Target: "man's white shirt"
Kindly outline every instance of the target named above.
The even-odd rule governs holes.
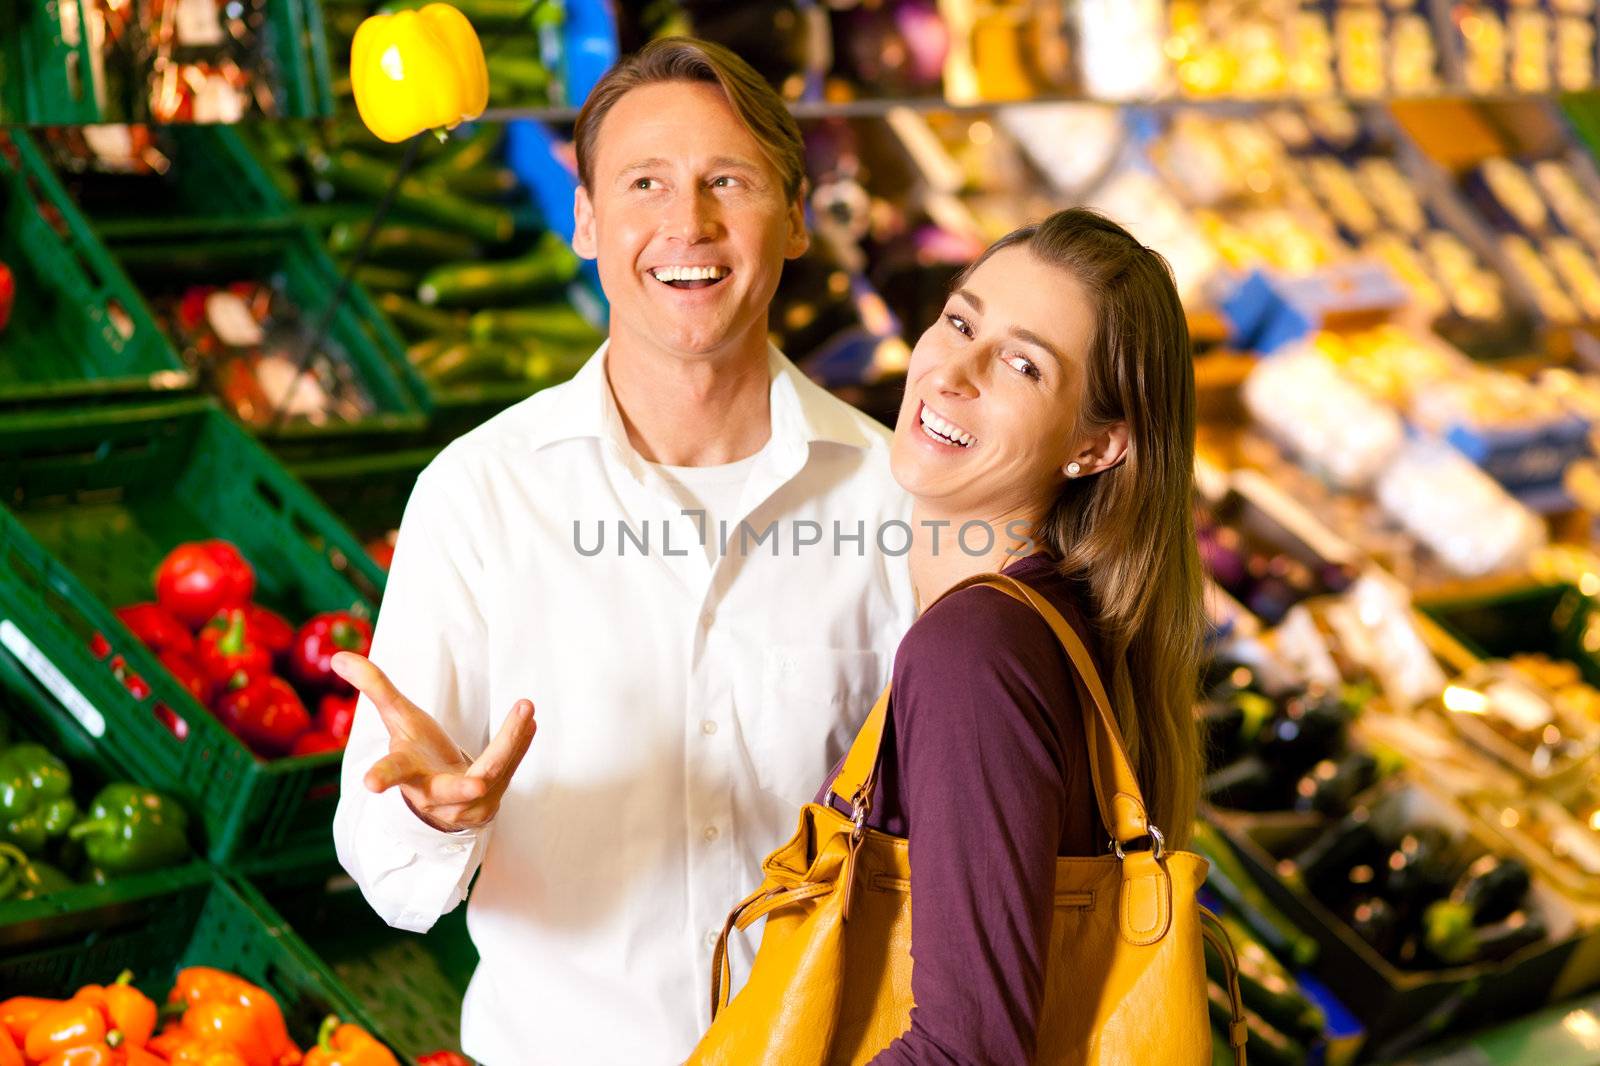
[[[539,730],[489,829],[453,835],[435,831],[411,814],[398,790],[371,795],[361,777],[388,748],[388,735],[370,702],[361,699],[346,754],[334,831],[340,860],[377,912],[393,926],[423,932],[471,891],[466,921],[481,958],[463,1009],[463,1050],[489,1066],[680,1063],[708,1024],[711,947],[732,904],[759,884],[759,861],[794,832],[800,806],[811,799],[887,679],[895,647],[916,613],[904,555],[910,502],[889,475],[887,431],[808,380],[776,349],[769,351],[771,439],[751,466],[721,554],[703,550],[701,518],[684,514],[680,493],[630,446],[605,376],[604,345],[571,382],[539,392],[448,446],[419,478],[404,517],[370,656],[406,696],[435,717],[467,753],[481,752],[518,698],[533,700]],[[738,939],[733,955],[742,970],[754,940]]]

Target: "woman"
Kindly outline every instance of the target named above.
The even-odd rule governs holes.
[[[1152,822],[1181,847],[1194,813],[1201,765],[1192,719],[1201,626],[1200,582],[1191,515],[1194,403],[1192,366],[1184,314],[1165,262],[1112,222],[1086,210],[1068,210],[1000,239],[958,279],[941,316],[915,345],[891,455],[894,475],[914,498],[912,574],[924,612],[898,647],[888,722],[867,826],[910,840],[912,999],[909,1029],[871,1060],[877,1066],[1032,1062],[1045,979],[1057,856],[1103,855],[1109,836],[1096,811],[1074,670],[1042,616],[996,589],[976,586],[938,598],[965,577],[1001,569],[1049,599],[1083,638],[1105,677]],[[845,811],[826,783],[817,800]]]

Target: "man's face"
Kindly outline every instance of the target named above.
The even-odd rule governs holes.
[[[676,82],[640,86],[621,97],[602,121],[592,167],[592,188],[580,188],[576,194],[574,247],[581,256],[597,260],[600,278],[611,307],[611,336],[689,359],[713,358],[766,336],[766,316],[786,259],[800,256],[808,245],[801,204],[785,197],[781,176],[714,84]]]

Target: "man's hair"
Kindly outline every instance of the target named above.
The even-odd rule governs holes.
[[[581,184],[592,191],[593,163],[604,117],[627,92],[644,85],[677,82],[699,82],[718,86],[742,124],[750,131],[781,176],[786,200],[793,201],[805,187],[804,146],[799,127],[778,93],[743,60],[722,45],[682,36],[656,39],[636,53],[621,60],[596,85],[581,108],[575,124],[574,142]]]

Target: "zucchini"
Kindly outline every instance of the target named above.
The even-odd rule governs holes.
[[[514,339],[531,338],[574,345],[598,345],[605,335],[567,304],[551,304],[547,306],[511,309],[480,310],[471,316],[470,331],[474,339]]]
[[[409,271],[362,262],[352,273],[352,279],[363,288],[373,292],[391,292],[402,293],[414,291],[417,281],[417,275]]]
[[[396,292],[382,292],[375,297],[375,302],[381,311],[408,336],[457,338],[466,336],[467,322],[464,316],[422,306],[409,297]]]
[[[494,381],[515,381],[521,378],[524,359],[521,349],[515,345],[496,342],[458,342],[449,346],[437,356],[418,368],[432,385],[443,387],[471,382]]]
[[[1244,1004],[1286,1035],[1301,1042],[1313,1042],[1322,1036],[1327,1024],[1323,1012],[1306,998],[1295,981],[1274,956],[1266,950],[1232,914],[1219,917],[1235,948],[1238,965],[1237,972]],[[1221,961],[1207,954],[1207,971],[1215,980],[1222,981]]]
[[[1209,861],[1211,868],[1205,883],[1229,904],[1243,922],[1274,954],[1296,966],[1310,965],[1319,954],[1319,946],[1316,941],[1297,927],[1270,902],[1251,877],[1226,840],[1210,824],[1196,820],[1193,833],[1193,848]]]
[[[455,0],[454,4],[478,30],[505,29],[526,29],[531,27],[533,12],[541,0]],[[389,0],[379,8],[382,13],[391,13],[407,10],[418,10],[435,0]]]
[[[548,68],[541,60],[524,56],[500,54],[489,54],[485,60],[491,82],[523,91],[543,92],[547,90],[551,80]]]
[[[468,259],[477,255],[477,244],[470,237],[438,228],[397,223],[387,223],[380,227],[368,246],[368,258],[374,261],[405,266],[417,266]],[[329,251],[337,255],[354,254],[364,240],[368,223],[341,222],[334,225],[328,236],[327,245]]]
[[[437,156],[418,170],[425,178],[445,178],[474,171],[490,163],[501,145],[503,138],[499,128],[482,128],[470,136],[452,134],[452,138]]]
[[[407,349],[407,359],[414,369],[421,370],[453,345],[461,343],[460,341],[444,336],[435,336],[410,345]]]
[[[438,178],[445,188],[454,194],[474,200],[498,200],[518,191],[521,184],[515,173],[505,167],[486,167],[458,174],[442,175]]]
[[[418,299],[426,306],[464,306],[516,302],[547,295],[562,288],[576,277],[579,267],[577,256],[559,237],[547,232],[531,251],[518,258],[493,262],[457,264],[435,268],[424,277],[417,291]]]
[[[418,217],[441,223],[484,241],[506,241],[514,234],[514,220],[510,212],[498,207],[473,202],[450,193],[438,183],[417,175],[410,175],[401,182],[395,200],[396,206]],[[340,190],[377,199],[384,195],[394,176],[392,166],[365,158],[357,152],[346,149],[332,153],[310,152],[309,159],[313,172]]]

